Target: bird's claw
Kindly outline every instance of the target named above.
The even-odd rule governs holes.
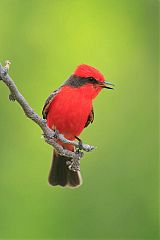
[[[59,132],[56,128],[54,131],[54,138],[58,139],[59,133]]]
[[[76,136],[75,137],[78,141],[78,146],[76,151],[79,153],[81,149],[82,151],[83,148],[83,143],[81,139]]]

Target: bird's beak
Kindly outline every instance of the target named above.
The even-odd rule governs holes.
[[[111,82],[103,81],[105,82],[101,82],[100,81],[99,86],[103,87],[101,88],[113,89],[114,84],[111,83]]]

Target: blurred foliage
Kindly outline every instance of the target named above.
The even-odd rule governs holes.
[[[84,183],[79,189],[65,189],[57,187],[53,188],[46,183],[51,159],[52,149],[41,138],[41,132],[39,128],[25,117],[19,105],[8,101],[8,89],[0,83],[0,109],[1,113],[0,126],[0,238],[22,238],[81,239],[134,239],[158,239],[158,140],[158,86],[158,1],[154,0],[15,0],[0,0],[0,62],[10,58],[12,62],[10,73],[22,93],[34,109],[40,114],[45,98],[66,79],[70,76],[76,66],[81,63],[86,63],[92,65],[101,70],[108,80],[117,85],[115,91],[103,91],[94,102],[95,114],[95,122],[87,128],[81,136],[83,141],[98,147],[94,152],[85,154],[81,162],[81,167]]]

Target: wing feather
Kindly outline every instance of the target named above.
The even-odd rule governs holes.
[[[49,112],[49,107],[51,103],[52,102],[59,91],[61,89],[56,89],[58,90],[53,91],[50,95],[45,102],[42,112],[43,118],[46,119],[47,118],[48,110]]]
[[[85,126],[86,127],[91,123],[93,123],[94,119],[94,112],[93,107],[89,115],[86,123]]]

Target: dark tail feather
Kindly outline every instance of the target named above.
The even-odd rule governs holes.
[[[58,185],[62,186],[77,187],[81,185],[82,183],[82,181],[81,176],[79,170],[78,172],[70,171],[66,163],[69,159],[69,158],[59,155],[54,149],[54,152],[51,167],[48,179],[49,183],[50,184],[54,186]]]

